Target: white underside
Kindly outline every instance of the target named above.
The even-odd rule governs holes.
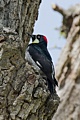
[[[26,48],[25,57],[26,61],[30,64],[34,66],[37,70],[41,70],[40,69],[36,64],[27,50]]]

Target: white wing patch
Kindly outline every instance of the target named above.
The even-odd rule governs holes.
[[[42,67],[40,63],[37,61],[36,60],[36,64],[40,67]]]
[[[54,74],[55,76],[55,72],[53,64],[52,65],[52,79]]]

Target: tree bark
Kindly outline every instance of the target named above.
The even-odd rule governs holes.
[[[59,80],[60,86],[60,91],[59,89],[60,94],[61,102],[55,115],[53,119],[54,120],[80,120],[80,88],[80,4],[78,4],[76,5],[71,7],[70,9],[66,10],[66,16],[63,15],[63,22],[62,26],[66,26],[65,27],[66,32],[64,31],[66,35],[67,39],[67,40],[66,44],[61,53],[58,63],[56,67],[56,71],[57,79]],[[56,10],[57,12],[57,9]],[[59,10],[58,11],[59,13]]]
[[[27,63],[24,58],[25,49],[28,44],[29,40],[28,36],[27,36],[26,32],[32,33],[33,31],[34,24],[37,19],[38,15],[38,11],[41,0],[0,0],[0,120],[50,120],[57,109],[59,104],[59,98],[56,94],[52,96],[50,96],[45,80],[42,75],[39,74],[35,68]]]

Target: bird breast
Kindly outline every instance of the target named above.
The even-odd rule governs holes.
[[[38,70],[40,70],[40,69],[36,64],[34,60],[32,58],[28,51],[28,47],[25,52],[25,58],[28,63],[33,66]]]

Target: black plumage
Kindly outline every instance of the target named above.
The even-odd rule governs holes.
[[[28,45],[28,49],[27,50],[32,58],[33,60],[36,64],[44,73],[47,77],[48,87],[51,94],[55,92],[55,86],[57,85],[58,87],[58,83],[56,79],[55,78],[55,72],[51,56],[50,55],[47,48],[47,38],[45,36],[41,35],[33,35],[32,38],[32,43]]]

